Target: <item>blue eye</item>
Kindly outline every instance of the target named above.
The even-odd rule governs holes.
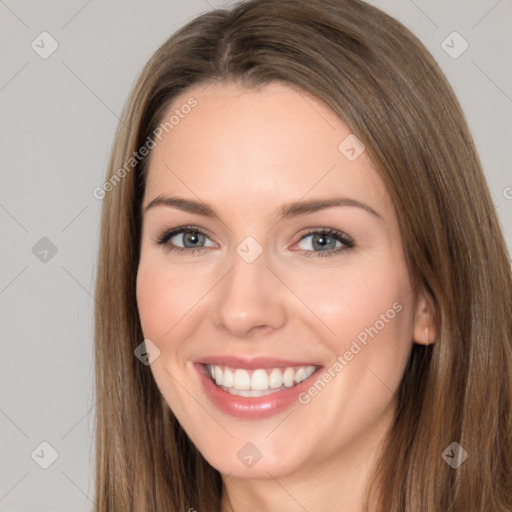
[[[321,257],[330,256],[351,249],[355,246],[354,240],[347,235],[337,230],[331,229],[322,229],[313,231],[303,236],[299,242],[299,247],[308,257]],[[309,239],[309,241],[303,244],[303,242]]]
[[[165,245],[168,250],[174,250],[181,251],[199,249],[210,246],[216,246],[212,243],[209,245],[205,244],[209,239],[207,235],[200,229],[193,227],[183,227],[164,232],[156,241],[159,245]]]
[[[308,233],[302,237],[298,243],[299,248],[304,255],[310,257],[319,257],[332,256],[351,249],[355,246],[354,240],[347,235],[337,230],[331,229],[318,229]],[[215,245],[209,238],[205,232],[199,228],[191,226],[187,226],[166,231],[157,238],[156,243],[165,246],[165,249],[169,251],[188,252],[194,254],[207,247],[215,247]]]

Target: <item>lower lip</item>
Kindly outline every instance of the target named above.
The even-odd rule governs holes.
[[[201,364],[195,364],[206,394],[212,403],[222,411],[237,418],[253,420],[268,418],[285,410],[294,402],[298,401],[298,395],[310,386],[311,379],[318,371],[318,369],[307,379],[291,388],[259,397],[245,397],[234,395],[219,388],[205,373],[205,366]]]

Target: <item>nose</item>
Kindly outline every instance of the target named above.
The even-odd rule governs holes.
[[[267,261],[264,253],[255,261],[249,264],[236,254],[233,256],[231,269],[215,288],[215,295],[210,316],[216,327],[229,333],[231,336],[244,339],[252,336],[256,333],[263,334],[283,327],[287,321],[286,308],[286,289],[273,272],[267,266]]]

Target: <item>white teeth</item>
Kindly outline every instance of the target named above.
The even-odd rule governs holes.
[[[217,385],[222,385],[223,383],[223,375],[222,371],[220,367],[216,366],[215,369],[215,381]]]
[[[261,391],[268,389],[268,377],[266,371],[261,369],[258,369],[252,374],[251,379],[251,390]]]
[[[240,391],[247,390],[251,390],[251,382],[249,374],[246,370],[242,369],[236,369],[234,375],[234,382],[233,387]]]
[[[315,369],[315,367],[314,366],[310,366],[305,369],[305,373],[304,380],[308,378],[314,373]]]
[[[266,369],[258,369],[253,371],[249,371],[244,369],[236,369],[214,365],[207,365],[207,372],[211,377],[217,386],[226,388],[225,390],[233,394],[252,397],[265,395],[274,392],[279,391],[283,388],[290,388],[309,378],[316,371],[316,366],[298,367],[289,367],[284,370],[280,368]]]
[[[226,368],[223,373],[223,380],[222,385],[225,387],[230,388],[234,386],[234,375],[232,371],[230,369]]]
[[[295,374],[295,376],[294,380],[297,384],[305,380],[305,372],[304,368],[299,368]]]
[[[284,373],[283,376],[283,381],[285,386],[288,387],[292,387],[294,383],[294,372],[293,368],[287,368]]]
[[[281,370],[277,368],[274,368],[271,372],[268,378],[268,384],[270,388],[275,389],[281,388],[283,384],[283,379]]]

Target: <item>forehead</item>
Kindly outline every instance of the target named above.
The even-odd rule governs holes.
[[[282,84],[271,84],[255,89],[243,88],[234,84],[217,83],[191,89],[177,97],[163,117],[163,123],[172,119],[152,152],[146,186],[146,195],[155,195],[161,193],[193,195],[213,203],[218,199],[219,207],[227,206],[222,200],[239,201],[247,208],[264,202],[296,200],[307,195],[326,196],[337,193],[372,202],[383,211],[389,209],[389,198],[384,185],[365,151],[353,161],[347,157],[345,141],[354,141],[352,132],[329,107],[315,97]],[[183,106],[195,104],[192,109]]]

